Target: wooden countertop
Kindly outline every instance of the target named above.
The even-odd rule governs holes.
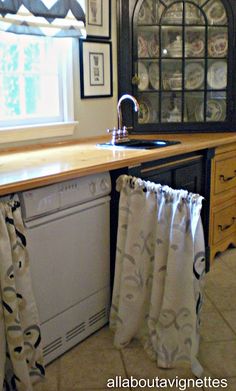
[[[9,150],[2,150],[0,153],[0,194],[2,195],[49,184],[77,177],[133,165],[157,159],[180,155],[181,154],[224,145],[236,142],[236,133],[214,133],[200,134],[196,133],[194,134],[158,135],[153,135],[145,136],[145,138],[176,140],[181,141],[181,144],[163,148],[150,150],[118,149],[116,148],[106,149],[96,146],[96,143],[101,142],[108,139],[103,138],[89,139],[77,142],[60,143],[48,145],[42,145]],[[144,138],[144,136],[135,136],[135,138]]]

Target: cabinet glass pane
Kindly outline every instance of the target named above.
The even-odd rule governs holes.
[[[197,60],[199,61],[193,60],[186,60],[185,65],[185,84],[184,82],[185,89],[190,90],[196,90],[203,89],[205,85],[204,86],[205,76],[205,60]]]
[[[223,25],[227,24],[227,17],[226,10],[222,1],[220,0],[210,0],[203,8],[203,9],[206,14],[206,15],[208,22],[209,25]]]
[[[216,26],[218,27],[209,27],[208,30],[208,56],[211,57],[216,57],[218,58],[223,57],[227,57],[228,53],[228,33],[227,28]]]
[[[149,63],[149,70],[148,68],[149,76],[149,83],[150,89],[155,90],[159,90],[160,82],[160,77],[159,64],[160,63],[153,61]]]
[[[202,12],[196,5],[188,3],[186,3],[185,6],[185,24],[197,25],[201,24],[205,24],[204,17]]]
[[[159,57],[159,28],[157,27],[139,27],[137,35],[138,53],[138,57],[141,58],[155,58]]]
[[[227,62],[224,60],[209,60],[208,65],[207,75],[207,79],[208,89],[218,90],[222,89],[226,89],[227,85]]]
[[[138,16],[138,24],[141,25],[145,25],[158,23],[159,19],[157,13],[156,1],[154,0],[144,0],[141,5]]]
[[[207,1],[205,0],[190,0],[193,3],[200,6],[204,4]],[[172,4],[172,3],[176,1],[177,0],[160,0],[167,6],[168,6]],[[189,0],[184,0],[182,1],[185,2],[189,2]]]
[[[138,89],[139,91],[143,91],[148,90],[149,86],[149,70],[148,72],[149,66],[149,61],[139,61],[138,64]]]
[[[175,3],[169,7],[164,10],[162,17],[162,24],[172,25],[174,24],[175,25],[182,24],[183,22],[183,6],[182,2],[178,2],[180,3]]]
[[[187,122],[202,122],[204,118],[203,119],[204,109],[203,111],[204,103],[204,93],[202,92],[186,92],[184,102],[185,100],[184,115],[184,121]]]
[[[138,90],[140,91],[155,90],[159,90],[159,80],[160,76],[159,67],[159,63],[156,61],[139,61],[138,64]]]
[[[206,29],[203,27],[194,27],[190,26],[192,27],[186,27],[185,30],[185,47],[184,45],[185,53],[185,57],[204,57],[205,53],[205,35]]]
[[[159,98],[157,94],[149,94],[145,93],[138,97],[140,108],[138,115],[138,123],[141,124],[155,123],[159,122]]]
[[[161,107],[161,121],[164,122],[181,122],[182,120],[182,93],[176,92],[169,93],[167,92],[162,94]]]
[[[209,92],[207,95],[206,117],[206,121],[210,122],[214,122],[223,121],[226,119],[226,96],[225,92]]]
[[[163,90],[182,90],[182,60],[163,60],[162,63],[162,86]]]
[[[182,33],[183,31],[182,27],[162,27],[161,32],[161,53],[162,57],[174,57],[172,58],[182,57],[183,49]]]

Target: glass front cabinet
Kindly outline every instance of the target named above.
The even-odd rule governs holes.
[[[123,113],[124,123],[133,127],[135,133],[155,132],[224,131],[236,130],[235,112],[236,74],[235,51],[235,32],[234,28],[236,8],[236,0],[120,0],[118,4],[119,22],[119,47],[118,67],[119,81],[119,96],[125,93],[129,93],[135,96],[140,104],[139,114],[134,113],[129,104],[124,104]]]

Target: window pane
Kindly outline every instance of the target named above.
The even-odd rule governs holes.
[[[26,36],[7,33],[0,33],[1,42],[0,43],[0,122],[1,126],[10,126],[15,124],[19,125],[22,123],[34,123],[63,121],[64,112],[64,108],[62,104],[62,74],[61,61],[67,62],[66,56],[62,57],[63,47],[63,38],[60,42],[60,52],[59,54],[56,39],[43,37]]]

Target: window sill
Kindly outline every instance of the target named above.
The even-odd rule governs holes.
[[[79,123],[76,121],[70,121],[72,122],[61,123],[63,122],[57,123],[45,124],[25,126],[10,127],[0,128],[0,144],[14,142],[19,141],[23,141],[41,139],[64,136],[69,136],[74,134],[75,126]]]

